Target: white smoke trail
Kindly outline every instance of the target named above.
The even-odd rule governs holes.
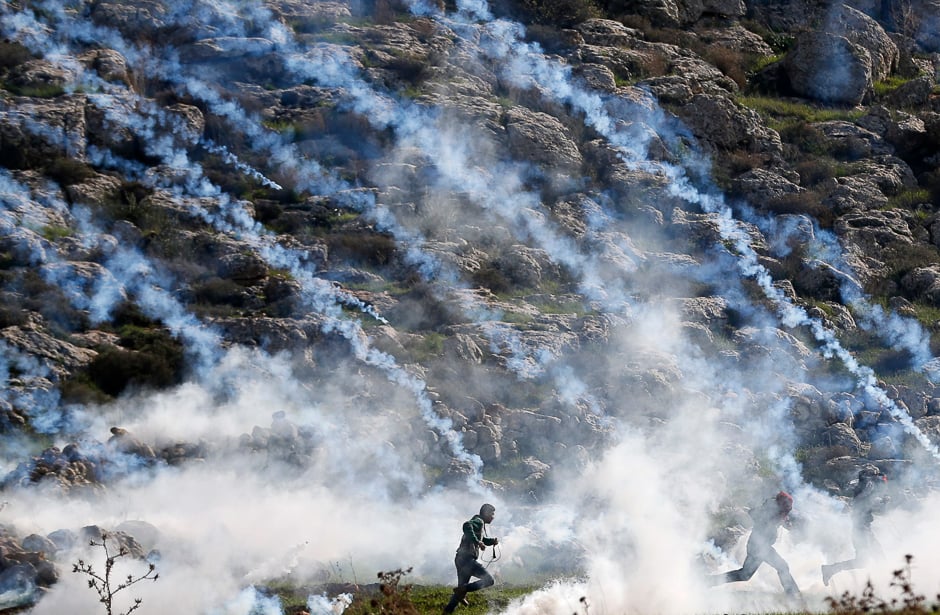
[[[341,320],[333,296],[335,292],[333,286],[316,278],[302,268],[297,255],[276,245],[267,245],[256,239],[259,252],[276,266],[289,268],[295,278],[303,284],[304,298],[321,312],[334,314],[334,320],[325,325],[325,331],[337,330],[354,344],[356,355],[361,359],[390,373],[392,380],[413,393],[419,399],[419,409],[431,427],[442,434],[460,458],[468,461],[479,471],[479,459],[462,451],[459,434],[453,431],[450,421],[437,416],[423,391],[423,383],[399,370],[391,356],[369,347],[358,325]],[[216,336],[205,331],[173,300],[155,286],[150,266],[138,257],[134,258],[125,250],[118,250],[112,259],[117,277],[127,286],[132,286],[148,313],[159,318],[189,341],[198,352],[211,355],[218,351],[205,351],[208,347],[219,345]],[[235,220],[241,224],[231,225],[203,210],[199,212],[218,226],[241,235],[247,231],[257,231],[257,226],[241,209],[236,209]],[[157,142],[154,153],[160,153],[176,165],[185,164],[185,156],[172,148],[167,140]],[[101,298],[107,295],[115,300],[124,294],[106,282],[91,303],[102,304]],[[203,182],[195,187],[203,196],[214,195],[224,202],[226,198],[213,187]],[[93,235],[87,210],[78,210],[84,226]],[[95,310],[96,318],[105,318],[113,301],[107,301],[104,307]],[[143,136],[151,139],[153,122],[145,119]],[[111,122],[118,122],[125,117],[119,111],[111,114]],[[190,186],[200,181],[197,174],[189,178]],[[103,97],[96,97],[97,101],[109,102]],[[41,262],[44,256],[30,257]],[[104,104],[109,111],[116,107]],[[377,320],[385,320],[375,314]]]
[[[755,224],[767,235],[768,239],[781,256],[790,253],[787,239],[797,232],[807,252],[807,258],[831,266],[834,270],[842,273],[840,291],[844,304],[851,309],[859,326],[886,341],[893,349],[907,351],[911,356],[911,369],[921,371],[933,380],[938,379],[937,357],[931,352],[929,335],[915,318],[903,316],[876,303],[864,292],[855,277],[853,267],[845,259],[839,240],[832,232],[821,229],[816,222],[806,218],[804,223],[812,225],[812,231],[809,235],[801,230],[794,229],[792,220],[781,223],[778,219],[757,215],[749,206],[735,205],[744,220]]]
[[[397,223],[388,209],[376,204],[373,196],[347,192],[343,182],[323,176],[323,170],[313,162],[305,160],[292,148],[279,142],[271,132],[261,129],[260,122],[249,117],[233,102],[222,98],[216,90],[203,81],[192,77],[180,79],[182,69],[178,64],[165,63],[160,66],[162,75],[180,80],[187,93],[207,103],[212,111],[228,119],[251,138],[255,149],[265,148],[270,151],[273,160],[298,173],[298,188],[307,188],[320,192],[335,193],[343,203],[367,214],[379,223],[379,229],[392,232],[399,244],[407,246],[407,260],[418,267],[420,272],[427,277],[443,278],[447,284],[453,284],[456,278],[452,271],[445,274],[439,261],[433,260],[420,249],[421,238]],[[493,332],[492,342],[499,353],[508,352],[510,367],[527,366],[517,371],[521,377],[528,378],[544,373],[544,361],[550,358],[546,355],[535,359],[527,354],[517,335],[512,329],[492,322],[497,315],[477,304],[472,310],[478,319],[491,321],[484,331]],[[346,75],[348,59],[341,58],[334,64],[331,57],[329,72],[355,93],[355,108],[381,123],[393,121],[388,119],[397,103],[376,97],[367,85]],[[86,26],[78,27],[68,22],[75,38],[79,40],[107,40],[129,57],[136,58],[141,55],[140,51],[124,41],[115,33],[104,28]],[[162,147],[155,143],[152,118],[144,127],[143,135],[154,154],[169,148],[171,143],[164,138]],[[227,157],[235,166],[268,185],[278,185],[241,162]],[[425,121],[419,114],[406,120],[395,120],[396,124],[420,125]],[[274,32],[280,28],[263,10],[258,15],[266,15],[265,28]],[[282,33],[275,38],[296,51],[297,46]],[[100,98],[96,103],[106,109],[111,108],[106,99]],[[421,139],[427,143],[434,143],[433,135],[426,135]],[[219,152],[219,146],[208,142],[207,149]],[[304,59],[303,78],[310,69],[309,63]],[[441,152],[432,152],[431,156],[436,158]],[[147,66],[154,66],[154,60],[150,59]],[[389,111],[376,113],[377,108]],[[115,107],[114,114],[122,111]],[[67,18],[59,12],[60,19]],[[352,198],[342,198],[352,193]]]
[[[96,277],[92,288],[82,288],[69,268],[51,266],[64,262],[54,251],[54,246],[35,235],[27,257],[29,262],[40,267],[40,271],[47,281],[61,287],[77,308],[89,309],[92,322],[98,323],[110,318],[111,312],[117,303],[129,295],[133,295],[145,314],[162,322],[177,336],[183,340],[192,354],[197,372],[208,368],[215,362],[221,343],[220,336],[186,312],[177,299],[164,289],[172,284],[140,254],[115,243],[100,241],[103,231],[92,223],[90,210],[75,206],[70,213],[67,204],[55,198],[47,197],[41,205],[33,205],[33,196],[25,186],[15,181],[6,170],[0,169],[0,204],[5,222],[11,216],[15,218],[11,225],[29,233],[30,226],[35,227],[35,220],[30,224],[30,211],[35,212],[33,218],[40,218],[46,210],[66,212],[79,232],[79,240],[89,249],[103,250],[105,270]]]
[[[223,215],[216,215],[188,199],[194,213],[224,232],[231,233],[253,246],[264,259],[275,267],[287,268],[303,288],[302,298],[316,310],[331,317],[324,326],[324,332],[336,331],[341,333],[352,345],[357,358],[386,372],[391,380],[411,391],[416,396],[421,414],[432,428],[443,436],[452,448],[456,457],[470,466],[477,475],[483,465],[478,456],[465,451],[461,443],[462,437],[455,431],[451,419],[438,416],[424,391],[425,383],[401,370],[391,355],[371,347],[359,324],[342,318],[339,302],[355,306],[383,323],[388,322],[370,306],[344,293],[340,293],[333,285],[312,274],[305,265],[304,255],[276,244],[276,237],[262,228],[239,203],[232,201],[217,187],[209,183],[196,165],[190,163],[185,152],[175,147],[171,137],[153,131],[162,119],[162,111],[150,105],[142,105],[143,114],[132,119],[127,110],[113,104],[114,100],[110,95],[90,96],[91,101],[106,112],[105,120],[116,127],[130,129],[145,142],[148,153],[163,159],[168,166],[182,174],[186,191],[199,197],[215,199]]]
[[[536,44],[522,42],[522,25],[513,22],[497,21],[486,25],[486,34],[491,37],[485,49],[490,56],[498,58],[503,62],[503,74],[520,88],[536,88],[546,97],[570,104],[585,114],[586,121],[620,151],[626,161],[641,169],[646,168],[665,175],[669,180],[667,187],[669,193],[716,215],[719,230],[723,239],[733,242],[740,256],[736,264],[743,275],[756,280],[768,298],[776,304],[782,323],[791,328],[806,326],[821,344],[823,356],[839,358],[849,371],[857,377],[857,386],[879,406],[890,412],[919,443],[936,458],[940,459],[940,451],[914,423],[911,417],[879,388],[872,369],[861,365],[841,344],[833,332],[826,329],[820,321],[810,318],[802,308],[793,304],[773,282],[769,272],[760,264],[747,236],[734,220],[732,211],[720,197],[702,192],[695,187],[684,170],[666,163],[651,165],[645,161],[645,150],[648,143],[616,130],[616,123],[606,110],[604,102],[599,95],[583,91],[573,83],[569,67],[547,61]],[[637,106],[634,111],[643,112],[641,116],[649,125],[663,125],[662,112]]]
[[[625,514],[625,519],[620,524],[627,526],[623,531],[628,535],[633,535],[641,533],[635,525],[631,526],[629,518]],[[522,216],[517,216],[513,219],[517,219],[519,222],[516,226],[522,235],[526,230],[528,221]],[[465,5],[473,8],[465,9],[472,14],[485,15],[485,13],[481,13],[479,7],[481,5]],[[453,166],[458,169],[462,165],[467,165],[467,159],[465,156],[464,158],[456,162]],[[611,471],[609,482],[616,483],[619,481],[620,477]],[[663,527],[669,527],[672,523],[672,519],[664,518],[659,530]],[[636,515],[639,517],[655,516],[658,510],[654,510],[645,514]],[[643,549],[643,553],[647,553],[651,551],[650,547],[646,545],[642,545]],[[637,470],[638,474],[644,472],[649,469],[642,465],[642,469]],[[628,465],[631,458],[627,455],[622,458],[628,462],[623,465]],[[568,260],[573,261],[577,261],[577,255],[568,257]],[[515,194],[513,190],[508,190],[504,193],[507,195],[511,195]],[[657,536],[661,534],[658,532],[651,532],[650,536]],[[454,179],[452,185],[459,185],[459,180]],[[550,241],[551,237],[551,233],[546,233],[545,235]],[[531,203],[533,207],[538,203],[534,199]],[[453,173],[454,178],[458,178],[459,173]],[[616,570],[616,566],[609,566],[609,569]],[[616,497],[611,495],[605,494],[606,497]],[[597,538],[598,543],[601,541],[599,535]],[[655,501],[656,498],[651,498],[651,501]],[[397,107],[397,101],[393,106]],[[238,228],[237,223],[233,227]],[[612,574],[610,578],[617,576]],[[630,511],[634,513],[641,511]],[[620,499],[616,501],[620,504]],[[626,542],[624,546],[628,546]],[[645,493],[642,495],[649,495]],[[432,149],[431,151],[436,151]],[[641,459],[640,461],[645,461]],[[547,612],[547,610],[542,612]]]

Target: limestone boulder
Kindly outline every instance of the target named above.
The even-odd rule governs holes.
[[[515,107],[506,112],[506,130],[509,148],[513,155],[530,160],[547,169],[554,170],[577,169],[581,163],[581,154],[562,123],[554,117],[544,113],[533,111],[523,107]]]
[[[719,149],[741,149],[753,152],[778,154],[783,150],[779,135],[766,127],[757,112],[737,104],[725,96],[711,96],[702,94],[695,96],[677,112],[679,116],[699,138],[712,144]]]
[[[800,95],[820,102],[853,105],[858,105],[871,90],[873,81],[873,62],[870,52],[847,37],[823,31],[810,31],[800,35],[784,61],[784,66],[792,88]]]
[[[928,266],[924,267],[919,267],[906,274],[901,281],[901,288],[912,297],[925,301],[934,306],[940,306],[940,266]]]
[[[828,31],[839,36],[843,36],[864,48],[868,53],[872,61],[872,72],[871,76],[873,81],[880,81],[885,79],[898,67],[899,51],[895,43],[878,22],[866,14],[843,3],[835,3],[829,12],[823,27]]]
[[[88,68],[95,71],[101,79],[109,82],[118,83],[129,83],[130,76],[128,71],[127,60],[120,52],[112,49],[94,49],[80,55],[78,59]]]

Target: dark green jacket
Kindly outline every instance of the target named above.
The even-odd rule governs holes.
[[[462,527],[463,532],[460,544],[457,550],[458,555],[472,556],[475,559],[479,557],[480,551],[480,543],[487,546],[490,546],[496,543],[496,538],[484,537],[484,520],[478,515],[474,515],[471,519],[465,522]]]

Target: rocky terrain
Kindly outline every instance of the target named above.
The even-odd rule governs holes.
[[[940,5],[934,0],[847,3],[707,0],[432,5],[394,1],[211,3],[20,0],[4,3],[0,65],[0,327],[5,385],[0,407],[3,460],[0,498],[15,506],[39,495],[93,503],[134,484],[238,459],[285,479],[366,484],[385,501],[467,491],[529,509],[549,504],[627,445],[692,500],[697,484],[712,494],[698,538],[728,549],[740,533],[730,513],[777,489],[844,500],[861,468],[876,465],[896,484],[898,505],[911,507],[936,489],[940,439],[940,215]],[[142,556],[153,546],[105,514],[49,528],[72,536],[67,546],[6,521],[1,510],[0,588],[15,606],[57,585],[61,556],[89,526],[113,524]],[[581,499],[605,499],[582,485]]]

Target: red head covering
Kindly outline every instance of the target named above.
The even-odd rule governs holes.
[[[781,490],[775,497],[780,512],[784,514],[788,514],[792,510],[793,504],[793,499],[791,495]]]

